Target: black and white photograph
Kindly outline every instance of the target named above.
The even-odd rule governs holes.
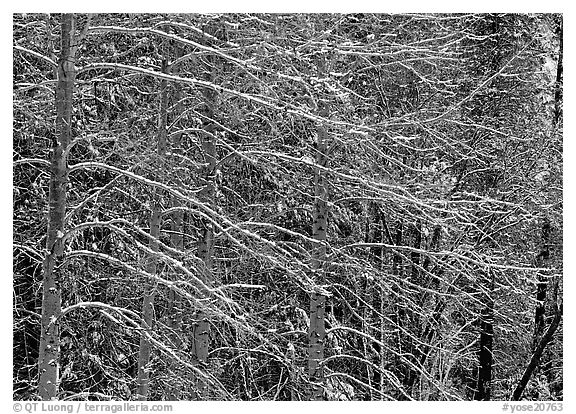
[[[66,402],[157,404],[151,411],[171,411],[169,402],[228,401],[371,401],[375,402],[498,401],[495,412],[564,410],[563,303],[563,13],[493,12],[342,13],[328,10],[324,13],[293,12],[135,13],[12,13],[12,368],[14,412],[46,412],[42,402],[54,402],[50,411],[64,411]],[[79,412],[104,411],[105,406],[83,406]]]

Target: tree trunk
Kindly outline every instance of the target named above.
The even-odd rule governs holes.
[[[168,290],[168,300],[167,311],[168,317],[167,324],[171,331],[172,348],[176,350],[181,349],[182,343],[180,336],[183,316],[182,307],[183,303],[180,295],[172,290]],[[175,211],[172,219],[171,228],[171,246],[179,251],[184,251],[183,223],[183,211]],[[181,389],[180,384],[169,383],[166,392],[166,399],[170,401],[176,401],[180,399],[180,395]],[[175,363],[170,364],[171,373],[179,376],[179,365]]]
[[[151,344],[147,337],[152,331],[154,319],[153,303],[157,287],[154,283],[152,286],[148,286],[144,294],[142,309],[142,322],[141,327],[143,331],[140,338],[137,380],[137,399],[144,401],[148,399],[150,375],[150,364]],[[158,126],[157,143],[158,161],[161,162],[162,158],[165,154],[167,145],[167,117],[168,95],[168,84],[166,80],[162,80],[160,86],[160,109]],[[156,192],[153,196],[152,207],[152,211],[150,221],[150,233],[151,237],[149,246],[153,251],[157,252],[159,248],[158,241],[160,237],[161,217],[161,206],[159,196]],[[151,274],[156,274],[157,270],[156,257],[150,257],[147,268],[147,272]],[[168,73],[168,65],[165,60],[162,65],[162,72]]]
[[[420,252],[411,252],[410,256],[411,264],[411,269],[410,280],[412,284],[421,285],[420,276],[420,271],[419,267],[420,263]],[[413,338],[407,338],[407,344],[410,350],[410,358],[415,365],[418,365],[421,359],[422,353],[420,345],[414,342]],[[420,218],[415,223],[411,225],[413,243],[413,247],[417,249],[421,249],[422,235],[422,224]],[[410,368],[407,384],[407,389],[410,391],[419,375],[419,371]],[[417,313],[411,311],[408,316],[412,323],[411,325],[416,327],[420,326],[420,319]],[[416,301],[421,297],[420,293],[416,291]]]
[[[439,247],[440,243],[441,235],[441,228],[439,225],[435,225],[432,237],[430,244],[430,251],[437,251]],[[426,255],[423,262],[423,268],[425,274],[430,267],[431,261],[430,256]],[[437,283],[437,280],[434,278],[430,278],[428,285]]]
[[[213,206],[215,205],[216,187],[217,159],[216,146],[214,141],[215,125],[213,121],[215,113],[214,109],[217,97],[217,93],[205,87],[203,91],[205,102],[205,110],[206,120],[203,127],[206,133],[201,135],[201,144],[205,164],[201,172],[202,178],[206,183],[200,194],[201,201]],[[210,328],[210,324],[206,314],[201,309],[197,309],[194,315],[192,342],[192,359],[194,364],[206,365],[208,359]],[[212,261],[214,241],[214,231],[211,223],[205,222],[203,231],[199,241],[197,255],[204,263],[204,271],[201,277],[204,283],[211,284],[212,274]],[[205,383],[199,379],[194,382],[193,399],[199,400],[208,399],[208,390]],[[212,66],[208,73],[207,80],[213,82],[215,78],[216,70],[214,58],[207,58]]]
[[[535,350],[539,343],[540,338],[544,331],[545,323],[545,305],[548,280],[545,273],[539,272],[538,277],[536,297],[537,303],[535,313],[535,324],[532,349]],[[556,133],[556,127],[560,118],[561,114],[562,86],[563,66],[563,39],[562,34],[563,30],[562,23],[559,29],[559,35],[560,41],[557,65],[554,98],[554,106],[552,124],[552,134]],[[550,258],[550,239],[551,225],[549,217],[545,217],[541,229],[541,243],[540,251],[537,256],[535,262],[536,267],[542,268],[546,266],[547,262]]]
[[[310,298],[310,316],[308,362],[309,378],[311,385],[309,400],[324,400],[324,373],[322,363],[324,356],[325,334],[325,309],[326,297],[322,294],[313,291]],[[325,242],[327,234],[327,220],[328,210],[327,206],[328,192],[326,180],[322,171],[318,169],[315,172],[314,185],[315,197],[312,235],[315,240]],[[324,243],[314,249],[312,259],[312,271],[316,284],[321,284],[324,278],[322,274],[326,257],[326,247]],[[326,146],[327,134],[325,127],[321,125],[317,129],[316,163],[322,166],[327,166]]]
[[[477,386],[474,397],[475,400],[490,400],[491,396],[492,367],[493,363],[493,337],[494,331],[493,327],[494,315],[494,303],[492,298],[492,294],[494,289],[494,275],[492,271],[489,271],[488,293],[485,295],[486,305],[482,312],[481,318],[479,351],[478,355],[479,359],[479,368],[478,373]]]
[[[394,275],[398,276],[398,280],[402,278],[403,270],[402,258],[400,254],[395,251],[393,255],[393,259],[392,270]],[[403,233],[403,220],[398,220],[397,224],[394,243],[397,247],[398,246],[402,245]]]
[[[538,281],[536,285],[536,304],[532,345],[533,359],[536,354],[542,342],[546,321],[546,305],[549,280],[548,271],[538,271]],[[559,37],[559,46],[556,73],[554,96],[554,105],[552,117],[552,135],[556,134],[558,124],[562,115],[562,88],[563,66],[563,24],[561,20],[557,34]],[[547,267],[550,259],[550,240],[552,228],[549,216],[545,216],[542,223],[541,232],[541,243],[540,250],[535,260],[535,266],[539,268]],[[512,399],[519,399],[526,384],[519,391],[520,383]],[[536,369],[541,357],[541,354],[532,369]],[[532,372],[527,373],[530,365],[524,375],[528,373],[527,382]],[[516,392],[518,392],[518,397],[516,398]],[[545,367],[546,363],[542,365]]]
[[[563,305],[560,305],[557,309],[553,320],[545,334],[543,335],[535,349],[528,365],[522,377],[513,393],[512,400],[516,401],[520,400],[523,392],[532,374],[538,365],[541,357],[546,347],[551,341],[560,323],[563,310]]]
[[[483,290],[481,286],[479,291],[484,291],[481,296],[485,305],[481,312],[480,319],[480,332],[478,358],[478,373],[476,389],[474,395],[474,400],[491,400],[492,369],[493,363],[494,305],[494,292],[495,280],[493,270],[488,270],[487,280]],[[488,63],[491,73],[497,73],[502,64],[504,55],[502,40],[504,28],[500,15],[490,16],[492,33],[495,37],[495,43]],[[496,91],[500,88],[496,78],[490,81],[489,87],[494,93],[488,94],[488,106],[478,110],[493,119],[494,128],[499,129],[499,121],[497,116],[500,98]],[[499,182],[498,174],[484,180],[484,191],[487,193],[498,188]],[[482,240],[481,238],[477,240],[477,247]]]
[[[411,275],[412,283],[418,284],[420,272],[419,268],[420,262],[420,252],[411,252]],[[419,218],[414,225],[413,223],[413,246],[417,249],[421,249],[422,233],[421,235],[422,227],[422,223]]]
[[[563,80],[563,23],[561,20],[558,35],[560,40],[559,49],[555,87],[554,104],[555,104],[554,109],[553,124],[554,130],[559,122],[562,114],[562,106],[563,86],[562,88],[563,83],[562,78]]]
[[[171,331],[171,340],[173,349],[178,350],[182,345],[181,335],[183,316],[183,310],[184,300],[178,293],[170,288],[168,295],[167,313],[168,317],[167,324]],[[171,246],[180,252],[184,252],[184,214],[180,209],[172,213],[171,224],[171,234],[170,238]],[[182,103],[182,85],[175,83],[173,86],[173,100],[176,114],[175,118],[181,115],[184,110]],[[175,401],[180,400],[182,388],[181,384],[167,383],[166,399],[170,401]],[[182,154],[182,132],[173,135],[173,141],[168,144],[172,153]],[[179,364],[173,361],[170,364],[170,373],[179,376],[182,374]],[[176,60],[183,56],[183,50],[180,48],[176,46]],[[174,178],[180,188],[184,186],[178,174],[174,174]],[[172,63],[170,72],[177,74],[176,65]],[[181,276],[181,272],[176,272],[175,279],[177,280]],[[174,205],[179,205],[178,200],[174,198]]]
[[[538,279],[536,297],[535,323],[532,349],[535,350],[539,343],[540,338],[544,331],[545,325],[545,315],[546,305],[545,307],[548,279],[546,273],[538,272]],[[550,257],[550,250],[549,248],[551,227],[549,218],[545,218],[541,230],[541,239],[542,243],[540,251],[536,258],[536,267],[541,268],[545,266]]]
[[[140,338],[137,380],[137,399],[143,401],[148,400],[149,382],[149,366],[151,349],[151,345],[146,335],[151,333],[153,326],[153,305],[156,286],[147,287],[147,290],[144,295],[142,310],[142,322],[141,327],[143,331]],[[151,214],[150,225],[150,235],[156,239],[160,236],[160,211],[155,205]],[[156,261],[156,257],[150,257],[146,271],[151,274],[156,274],[157,270]],[[153,251],[158,251],[158,243],[154,240],[150,240],[149,246]]]
[[[68,176],[68,170],[66,158],[66,152],[71,141],[72,132],[71,127],[73,99],[73,91],[76,73],[75,64],[77,46],[74,41],[75,21],[73,14],[63,14],[61,21],[61,48],[57,71],[58,77],[56,91],[56,129],[58,136],[53,142],[50,164],[49,203],[49,211],[46,248],[47,252],[43,265],[43,288],[41,328],[38,367],[39,367],[39,395],[42,400],[56,399],[58,393],[60,340],[59,335],[59,319],[61,312],[60,270],[59,265],[63,255],[63,247],[60,241],[64,231]]]
[[[385,311],[385,290],[383,281],[376,278],[377,282],[371,291],[367,289],[367,293],[372,299],[372,319],[378,323],[378,337],[381,343],[386,343],[386,328],[384,315]],[[386,220],[383,212],[376,203],[370,203],[368,214],[368,223],[374,222],[376,229],[367,233],[366,243],[371,243],[392,244],[393,240],[387,228]],[[369,376],[370,385],[380,390],[381,394],[377,398],[382,401],[385,394],[385,376],[381,374],[385,371],[385,367],[387,359],[384,347],[377,343],[372,343],[371,345],[377,355],[376,360],[376,365],[381,369],[372,369],[372,377]],[[377,267],[382,272],[385,260],[385,249],[381,246],[372,248],[374,258],[378,264]],[[370,400],[374,399],[372,389],[368,395]],[[368,320],[367,316],[364,320]]]
[[[406,324],[407,315],[406,298],[405,292],[403,287],[404,267],[402,255],[399,252],[399,250],[394,250],[392,260],[392,272],[396,280],[393,288],[396,295],[395,302],[393,303],[394,315],[394,322],[397,328],[395,330],[395,346],[397,350],[395,358],[395,365],[401,374],[401,379],[404,385],[408,386],[410,381],[411,368],[404,363],[404,358],[399,355],[406,355],[411,352],[410,345],[410,340],[406,335],[402,329]],[[396,230],[394,236],[394,246],[401,246],[404,242],[404,219],[399,219],[396,224]]]

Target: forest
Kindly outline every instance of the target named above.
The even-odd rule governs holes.
[[[562,158],[563,86],[563,19],[561,14],[216,14],[13,14],[13,400],[182,400],[311,401],[563,400]]]

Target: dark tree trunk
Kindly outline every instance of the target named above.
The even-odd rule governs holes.
[[[545,272],[539,272],[538,277],[536,297],[535,324],[533,342],[533,351],[538,346],[539,340],[545,328],[546,297],[548,282],[548,278]],[[545,217],[541,231],[541,249],[536,258],[536,267],[541,268],[545,266],[550,257],[550,251],[549,247],[551,227],[550,220]]]
[[[420,268],[419,270],[420,260],[420,252],[411,252],[411,275],[412,283],[417,284],[419,282]],[[417,220],[417,222],[413,225],[412,229],[413,237],[413,247],[417,249],[421,249],[421,241],[422,237],[421,235],[422,225],[421,220]]]
[[[479,362],[477,385],[474,397],[475,400],[483,400],[487,401],[491,399],[492,368],[493,364],[493,346],[494,330],[493,326],[494,320],[494,303],[491,296],[494,289],[494,275],[492,271],[489,271],[488,293],[485,298],[487,304],[482,311],[480,322],[480,339],[478,356]]]
[[[525,370],[523,375],[513,393],[512,400],[516,401],[520,400],[527,384],[532,374],[538,366],[542,355],[546,347],[551,341],[560,323],[563,311],[563,307],[561,304],[556,310],[554,318],[545,334],[543,335],[535,349],[528,365]]]
[[[555,128],[560,120],[562,113],[563,84],[563,23],[561,19],[560,25],[558,31],[558,35],[560,40],[557,67],[555,90],[554,102],[555,106],[554,108],[553,127]]]
[[[410,254],[411,267],[410,282],[419,287],[421,283],[420,276],[420,253],[412,251]],[[412,244],[415,249],[421,249],[422,235],[421,236],[422,225],[421,220],[418,220],[410,226],[412,235]],[[414,365],[418,366],[421,359],[422,353],[420,345],[414,342],[412,338],[408,338],[408,344],[410,351],[410,357],[411,361]],[[411,390],[419,374],[415,369],[410,368],[407,383],[407,389]],[[415,312],[410,312],[409,317],[411,320],[411,325],[417,328],[420,323],[420,319]],[[418,302],[422,297],[419,292],[416,292],[414,301]]]
[[[393,260],[393,274],[401,278],[403,273],[402,268],[402,258],[400,254],[394,251]],[[394,238],[394,244],[397,246],[401,246],[403,237],[403,221],[399,220],[397,224],[396,232]]]

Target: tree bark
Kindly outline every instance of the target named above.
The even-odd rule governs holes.
[[[66,153],[72,137],[71,123],[72,119],[73,91],[76,73],[75,65],[77,45],[75,43],[75,19],[73,14],[63,14],[61,21],[61,49],[57,72],[58,77],[56,91],[56,129],[58,136],[53,141],[50,163],[49,206],[46,248],[47,252],[43,265],[43,288],[41,328],[38,367],[39,367],[39,395],[42,400],[51,400],[57,398],[59,378],[59,357],[60,347],[59,328],[61,309],[60,270],[59,265],[63,255],[63,247],[60,240],[64,232],[68,177],[68,170]]]

